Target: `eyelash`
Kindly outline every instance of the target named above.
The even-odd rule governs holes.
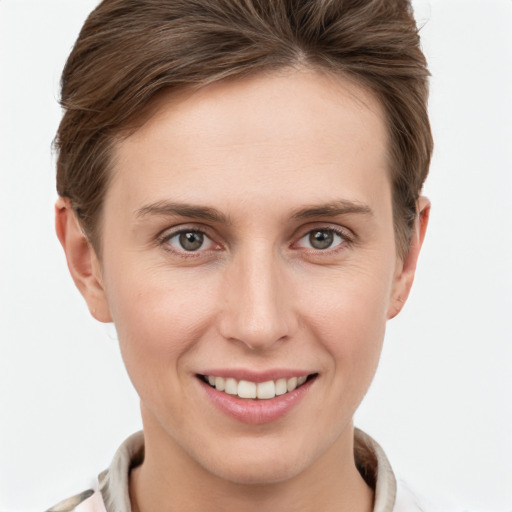
[[[205,250],[189,251],[183,248],[181,249],[174,248],[170,243],[172,239],[181,235],[192,233],[201,235],[204,237],[204,241],[209,240],[211,243],[216,245],[215,249],[210,249],[207,251],[215,251],[221,248],[220,244],[213,241],[204,228],[203,229],[193,228],[183,228],[176,231],[169,232],[167,231],[157,237],[157,243],[170,253],[176,254],[184,258],[196,258],[204,255]]]
[[[196,258],[204,256],[204,252],[216,251],[221,249],[221,245],[215,242],[208,234],[204,228],[183,228],[176,231],[169,232],[167,231],[161,234],[157,237],[157,244],[162,247],[167,251],[177,255],[183,258]],[[306,237],[316,232],[323,232],[332,233],[342,239],[339,244],[333,247],[328,247],[324,249],[304,248],[309,254],[319,255],[317,256],[332,254],[342,250],[354,244],[354,236],[345,230],[329,226],[313,227],[304,232],[292,246],[295,245]],[[215,249],[211,249],[192,251],[188,251],[184,248],[178,249],[171,246],[170,241],[174,238],[187,233],[192,233],[201,235],[211,243],[216,245]]]
[[[323,232],[332,233],[337,236],[341,237],[341,242],[333,247],[328,247],[324,249],[306,248],[310,254],[319,255],[323,255],[332,254],[344,249],[350,246],[354,243],[354,238],[345,230],[344,230],[330,226],[321,226],[310,229],[302,234],[298,241],[300,241],[314,233]]]

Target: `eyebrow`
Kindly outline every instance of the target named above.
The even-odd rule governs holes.
[[[351,214],[361,214],[372,217],[374,214],[371,208],[366,204],[356,201],[351,201],[342,199],[333,202],[317,205],[313,205],[300,209],[293,214],[293,219],[302,220],[318,217],[332,217]]]
[[[163,201],[159,201],[145,206],[136,211],[136,217],[140,219],[150,215],[153,216],[178,216],[206,220],[219,223],[229,224],[229,218],[215,208],[200,206],[184,203],[179,203]]]
[[[230,224],[229,218],[218,210],[214,208],[182,203],[164,201],[160,201],[145,206],[135,211],[137,218],[141,219],[147,216],[178,216],[206,220],[217,223]],[[296,211],[292,214],[292,218],[299,220],[304,220],[319,217],[332,217],[351,214],[361,214],[369,216],[374,216],[373,212],[369,206],[363,203],[355,201],[351,201],[342,199],[332,202],[304,207]]]

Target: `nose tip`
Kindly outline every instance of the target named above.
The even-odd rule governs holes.
[[[238,342],[244,345],[252,351],[265,350],[291,337],[297,327],[297,322],[293,308],[292,294],[290,288],[286,286],[285,279],[275,262],[264,263],[261,259],[249,267],[245,265],[236,272],[231,272],[231,278],[226,281],[225,298],[225,307],[223,311],[220,326],[222,336],[226,339]]]
[[[271,312],[273,305],[269,303],[265,305],[266,312],[264,313],[261,309],[257,312],[255,307],[252,311],[245,311],[239,315],[229,331],[227,338],[231,340],[241,342],[252,351],[268,349],[277,343],[286,340],[289,336],[289,330],[283,319],[278,317],[277,311]]]

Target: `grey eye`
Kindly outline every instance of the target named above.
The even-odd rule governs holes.
[[[185,232],[179,233],[178,237],[180,246],[186,251],[196,251],[201,248],[204,242],[204,236],[201,232],[196,232],[190,231],[192,232]]]
[[[216,243],[206,234],[202,230],[187,229],[183,229],[163,237],[162,240],[162,244],[171,247],[174,253],[177,253],[184,257],[188,253],[197,253],[199,254],[213,250],[220,250],[221,247]]]
[[[299,241],[299,246],[320,251],[336,247],[344,243],[346,240],[344,236],[334,229],[324,228],[326,229],[314,229],[305,234]]]
[[[309,242],[310,246],[316,249],[325,249],[330,248],[334,241],[334,232],[329,230],[316,230],[309,233]]]

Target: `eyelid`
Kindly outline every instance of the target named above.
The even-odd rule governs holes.
[[[318,231],[329,231],[333,232],[342,238],[343,240],[339,245],[325,249],[318,249],[303,247],[307,251],[317,253],[319,254],[324,253],[326,254],[334,252],[348,246],[353,245],[356,241],[356,236],[350,229],[337,225],[335,226],[327,224],[317,223],[314,225],[303,226],[298,233],[298,236],[294,237],[295,241],[292,246],[296,245],[301,240],[313,232]]]
[[[215,240],[218,238],[210,227],[202,224],[199,225],[191,223],[189,224],[182,224],[172,227],[168,227],[159,232],[155,237],[155,241],[158,246],[163,246],[165,250],[186,257],[198,257],[206,252],[223,249],[223,245]],[[293,237],[294,241],[291,245],[292,248],[302,239],[313,231],[332,231],[342,238],[343,242],[333,248],[321,249],[308,248],[304,247],[303,249],[309,252],[319,254],[323,253],[328,254],[354,244],[357,240],[357,235],[351,230],[343,226],[315,222],[309,224],[298,229]],[[196,232],[200,233],[212,243],[217,246],[212,249],[200,249],[196,251],[179,250],[166,242],[171,238],[185,232]]]
[[[197,257],[202,255],[206,252],[221,249],[221,244],[215,240],[211,233],[212,230],[203,225],[200,226],[191,224],[189,225],[180,225],[162,230],[156,237],[156,242],[158,246],[162,246],[167,251],[186,257]],[[169,242],[169,240],[183,233],[199,233],[203,235],[205,239],[209,240],[211,244],[216,246],[213,248],[200,249],[196,251],[188,251],[172,246]]]

